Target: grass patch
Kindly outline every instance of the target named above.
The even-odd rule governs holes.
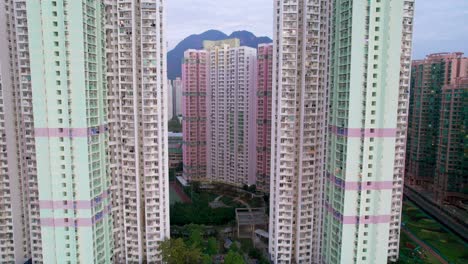
[[[460,238],[445,228],[409,201],[405,201],[403,209],[403,221],[405,224],[406,228],[431,247],[437,252],[451,263],[460,264],[468,263],[468,245]]]
[[[402,232],[400,238],[400,257],[399,264],[412,264],[416,263],[435,264],[441,264],[441,262],[436,259],[431,253],[426,252],[422,249],[417,250],[422,254],[417,253],[416,249],[419,245],[408,236]]]

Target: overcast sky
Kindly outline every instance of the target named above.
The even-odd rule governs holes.
[[[218,29],[229,35],[232,31],[241,30],[248,30],[259,36],[272,36],[272,30],[273,0],[166,0],[168,19],[168,29],[167,34],[170,50],[180,41],[191,34],[198,34],[210,29]],[[423,58],[426,54],[447,51],[461,51],[468,55],[468,0],[416,0],[416,8],[414,32],[414,58]]]

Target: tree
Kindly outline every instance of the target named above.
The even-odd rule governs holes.
[[[191,182],[192,190],[193,191],[197,193],[201,192],[200,191],[200,184],[201,186],[200,182],[194,181]]]
[[[238,253],[230,249],[224,260],[224,263],[227,264],[245,264],[245,262],[242,256]]]
[[[204,254],[203,256],[202,263],[205,264],[211,264],[213,263],[212,258],[211,256]]]
[[[168,123],[168,129],[170,132],[174,132],[177,133],[182,132],[182,125],[179,120],[178,117],[174,116]]]
[[[203,240],[202,229],[200,226],[196,225],[189,225],[188,228],[190,233],[189,237],[189,241],[191,246],[199,248],[202,244]]]
[[[183,240],[184,239],[178,238],[180,239],[168,239],[162,242],[159,247],[162,257],[164,263],[173,264],[189,264],[198,263],[202,260],[202,256],[200,250],[194,247],[188,247]]]
[[[234,241],[231,245],[229,249],[229,251],[238,252],[241,250],[239,248],[237,242]]]
[[[218,252],[218,245],[217,241],[214,237],[210,237],[207,242],[207,246],[206,253],[211,256],[217,254]]]
[[[256,185],[255,184],[250,186],[249,185],[248,190],[249,192],[254,193],[256,192]]]

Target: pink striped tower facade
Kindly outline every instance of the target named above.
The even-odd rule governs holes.
[[[272,79],[273,57],[273,44],[260,44],[258,48],[257,59],[257,127],[257,138],[256,145],[257,149],[256,182],[257,188],[262,191],[269,191],[271,155],[271,132],[272,98]]]
[[[184,54],[184,61],[182,67],[182,110],[183,118],[182,122],[183,130],[183,169],[184,177],[189,180],[202,180],[206,178],[207,170],[207,149],[206,142],[207,112],[206,108],[207,92],[208,52],[204,50],[187,50]]]

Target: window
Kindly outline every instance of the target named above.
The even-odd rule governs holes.
[[[53,11],[52,14],[54,17],[58,17],[56,16],[58,15],[56,11]]]

